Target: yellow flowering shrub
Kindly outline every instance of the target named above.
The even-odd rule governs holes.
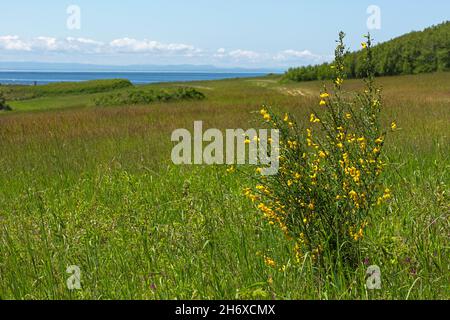
[[[366,54],[366,66],[365,91],[350,96],[342,90],[345,76],[344,67],[345,46],[343,42],[345,34],[341,32],[335,54],[333,90],[329,91],[325,87],[318,100],[319,111],[311,113],[308,127],[301,127],[289,113],[280,116],[266,107],[261,112],[264,121],[280,131],[280,169],[278,175],[267,177],[257,176],[257,185],[253,188],[246,188],[245,193],[255,204],[270,224],[279,227],[294,244],[295,256],[300,262],[307,254],[320,264],[326,258],[330,261],[354,264],[361,260],[359,251],[360,243],[371,224],[370,214],[375,206],[390,199],[390,190],[382,186],[381,175],[386,164],[383,157],[383,150],[386,134],[381,128],[379,118],[382,105],[381,91],[374,85],[374,69],[372,59],[372,42],[369,35],[363,47]],[[392,129],[397,128],[394,122]]]

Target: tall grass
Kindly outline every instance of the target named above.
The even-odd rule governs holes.
[[[449,203],[448,199],[449,97],[445,88],[450,84],[450,74],[441,74],[379,79],[385,94],[385,113],[382,120],[386,126],[395,118],[399,130],[386,142],[385,151],[391,162],[384,179],[394,192],[387,207],[373,211],[373,219],[378,222],[368,229],[360,245],[365,262],[381,266],[382,290],[366,290],[365,274],[367,266],[363,265],[349,273],[346,268],[327,275],[308,258],[294,264],[291,244],[280,230],[265,223],[256,209],[243,197],[242,190],[247,181],[219,167],[173,166],[170,162],[170,133],[177,128],[191,128],[194,120],[203,120],[206,127],[224,128],[255,127],[257,116],[253,113],[263,102],[282,112],[288,112],[300,119],[309,119],[309,106],[318,102],[316,95],[294,96],[285,93],[284,86],[266,79],[243,79],[188,84],[208,94],[207,100],[155,103],[151,109],[145,106],[72,108],[31,113],[7,113],[0,116],[0,295],[4,299],[171,299],[230,298],[253,299],[449,299]],[[67,266],[78,265],[81,269],[82,290],[67,290]],[[322,83],[297,84],[296,89],[306,92],[319,92]],[[363,85],[358,81],[347,81],[343,86],[352,90]],[[46,100],[48,107],[61,104],[60,97]],[[268,256],[278,263],[274,268],[265,264]]]

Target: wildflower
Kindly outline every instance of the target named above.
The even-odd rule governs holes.
[[[276,262],[271,258],[269,257],[265,257],[265,259],[264,260],[266,265],[270,267],[274,267],[276,266]]]
[[[320,121],[321,120],[314,115],[316,114],[311,114],[310,118],[310,122],[313,123],[319,123]]]
[[[247,145],[251,143],[251,140],[247,138],[244,142],[246,143],[244,144],[248,144]]]
[[[344,80],[343,79],[338,77],[335,81],[335,84],[339,86],[343,84]]]
[[[226,171],[228,172],[226,173],[231,173],[235,172],[235,167],[234,166],[230,166]]]
[[[349,192],[349,194],[350,198],[356,202],[358,199],[358,195],[356,191],[352,190]]]
[[[349,113],[348,112],[345,116],[347,119],[351,119],[352,117],[353,116]]]
[[[391,190],[387,188],[388,189],[385,189],[383,197],[383,200],[387,200],[391,199]]]
[[[289,115],[286,113],[284,117],[284,122],[288,122],[289,120]]]
[[[320,96],[321,99],[325,99],[329,97],[329,94],[325,92],[326,93],[322,93]]]
[[[262,168],[257,168],[256,171],[256,173],[261,174],[262,172]]]
[[[393,131],[397,129],[397,125],[395,121],[391,123],[391,128]]]
[[[319,157],[322,158],[326,158],[327,155],[326,154],[324,151],[320,151],[319,153]]]
[[[375,142],[376,144],[381,145],[383,142],[384,141],[383,138],[379,137],[381,138],[376,139]]]
[[[319,104],[321,106],[325,106],[327,104],[325,100],[321,100]]]
[[[271,118],[270,114],[266,113],[263,115],[264,121],[265,119],[268,123],[271,119]]]
[[[267,115],[267,110],[263,108],[263,109],[260,110],[260,113],[263,117],[266,113]]]
[[[290,149],[296,149],[298,145],[297,141],[292,141],[288,140],[288,145]]]
[[[363,42],[362,41],[361,45],[363,49],[366,49],[367,47],[367,43]]]

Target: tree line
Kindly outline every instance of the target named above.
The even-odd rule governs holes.
[[[409,33],[384,43],[379,44],[373,47],[373,51],[375,72],[375,76],[384,76],[425,73],[441,71],[450,71],[450,20],[441,24],[430,27],[422,31]],[[331,79],[335,73],[332,67],[333,63],[325,63],[320,65],[291,68],[286,72],[283,78],[284,80],[299,81],[306,81]],[[346,53],[344,60],[346,73],[348,78],[359,78],[363,76],[364,72],[364,53],[360,51]]]

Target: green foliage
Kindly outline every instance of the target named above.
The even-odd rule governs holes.
[[[0,93],[0,111],[8,111],[13,110],[7,105],[6,100],[1,92]]]
[[[205,98],[205,95],[193,88],[178,88],[174,91],[160,90],[136,90],[124,91],[101,96],[94,99],[94,104],[98,106],[128,105],[149,104],[155,102],[165,102],[183,100],[201,100]]]
[[[381,93],[373,84],[373,72],[371,40],[368,35],[365,52],[366,87],[363,93],[359,93],[351,98],[344,98],[342,87],[344,72],[344,35],[341,31],[335,59],[334,72],[334,93],[330,95],[326,89],[322,92],[320,102],[321,110],[310,115],[311,127],[305,129],[298,126],[292,116],[287,114],[283,117],[264,109],[260,112],[271,126],[280,129],[280,171],[278,175],[267,177],[257,177],[256,196],[248,190],[247,194],[254,201],[259,202],[258,207],[269,222],[280,227],[287,237],[295,240],[295,248],[297,259],[300,263],[307,254],[323,264],[326,258],[330,264],[343,264],[355,267],[362,262],[359,246],[369,225],[374,206],[379,205],[391,197],[390,190],[384,188],[380,176],[386,164],[381,156],[385,138],[385,134],[380,128]]]
[[[413,32],[384,43],[378,45],[373,48],[374,64],[374,72],[375,76],[386,76],[410,74],[416,74],[450,70],[450,22],[446,22],[439,25],[428,28],[420,32]],[[284,76],[283,80],[301,81],[305,81],[331,79],[333,74],[329,64],[327,63],[321,65],[292,68],[287,71]],[[364,60],[364,50],[346,54],[344,60],[347,78],[359,78],[363,76]]]
[[[132,83],[128,80],[116,79],[109,79],[107,80],[97,80],[78,82],[65,82],[34,86],[3,86],[2,91],[10,100],[24,100],[50,96],[75,95],[89,94],[98,93],[133,87]]]

